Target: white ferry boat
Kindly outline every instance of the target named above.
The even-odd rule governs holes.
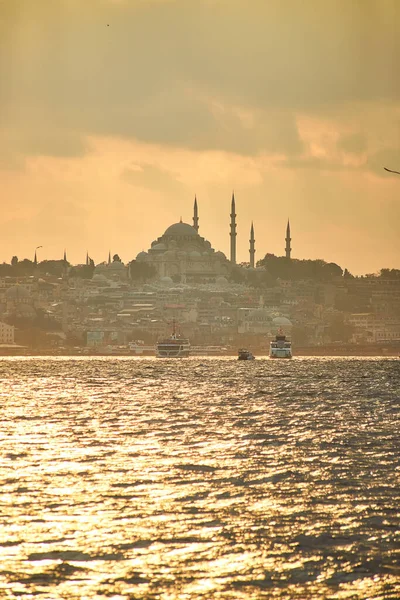
[[[190,353],[190,342],[188,338],[184,338],[180,335],[176,333],[175,320],[173,323],[173,330],[171,336],[168,338],[159,340],[157,344],[157,356],[160,357],[169,358],[167,357],[173,358],[188,357]]]
[[[276,336],[274,340],[270,342],[270,350],[269,354],[270,358],[275,358],[292,359],[292,352],[291,341],[287,339],[283,332],[279,332]]]

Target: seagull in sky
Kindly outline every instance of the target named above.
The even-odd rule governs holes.
[[[384,170],[389,171],[387,172],[398,174],[400,175],[400,172],[395,170],[387,169],[389,168],[384,167]]]

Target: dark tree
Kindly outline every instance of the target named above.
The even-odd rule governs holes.
[[[70,264],[62,259],[60,260],[45,260],[40,262],[38,265],[39,272],[43,274],[47,274],[52,276],[59,277],[63,274],[66,264],[67,266]]]
[[[267,254],[264,258],[258,262],[258,266],[263,266],[272,278],[286,280],[312,280],[318,282],[326,282],[338,277],[342,277],[343,271],[340,266],[334,263],[327,263],[322,260],[307,260],[291,259],[289,260],[285,257],[278,257],[272,254]]]
[[[380,271],[380,276],[381,278],[390,279],[400,279],[400,270],[398,269],[394,269],[382,268]]]
[[[1,265],[0,263],[0,277],[14,276],[14,271],[15,270],[10,264],[6,263],[2,263]]]
[[[18,261],[14,268],[17,276],[28,276],[34,274],[36,267],[36,266],[33,261],[30,260],[25,258],[21,261]]]
[[[156,275],[157,271],[153,266],[143,262],[132,260],[130,263],[130,276],[131,280],[136,281],[147,281],[153,279]]]
[[[232,283],[236,283],[240,284],[245,282],[246,280],[246,276],[243,268],[238,267],[234,267],[231,272],[229,276],[229,281]]]
[[[76,266],[70,269],[69,276],[71,278],[77,277],[78,278],[86,279],[90,279],[93,277],[94,269],[94,262],[91,260],[89,265],[82,265]]]
[[[15,267],[18,263],[18,258],[17,256],[13,256],[11,260],[11,266]]]

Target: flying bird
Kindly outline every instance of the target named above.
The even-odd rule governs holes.
[[[400,175],[400,172],[395,170],[391,170],[385,167],[384,166],[384,170],[389,171],[387,172],[398,174]]]

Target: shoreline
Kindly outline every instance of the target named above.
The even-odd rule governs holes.
[[[360,348],[360,349],[316,348],[302,348],[293,352],[293,358],[300,357],[320,358],[333,357],[363,357],[386,358],[400,358],[400,349],[379,349],[375,347],[370,349]],[[48,357],[71,358],[78,357],[99,358],[103,358],[107,357],[114,358],[122,357],[127,358],[156,358],[156,354],[136,354],[127,352],[125,353],[87,352],[52,352],[43,350],[19,352],[0,352],[0,358],[14,357],[15,358],[38,357]],[[189,358],[224,358],[228,357],[237,358],[237,352],[226,352],[219,354],[192,354]],[[254,354],[256,358],[268,358],[268,351],[261,350],[261,351],[254,350]]]

